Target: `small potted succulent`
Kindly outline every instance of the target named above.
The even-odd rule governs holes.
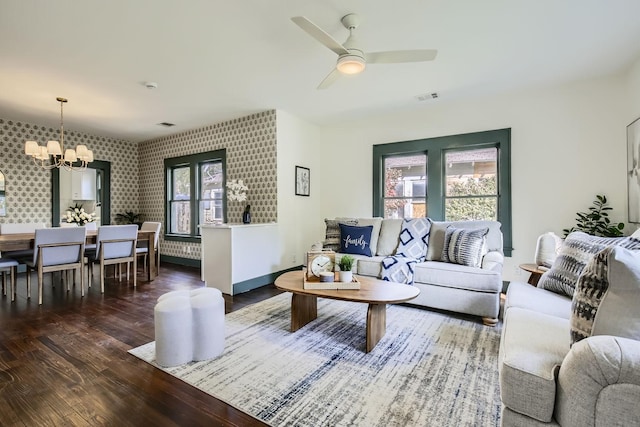
[[[338,263],[338,265],[340,270],[338,275],[340,282],[352,282],[352,268],[354,260],[353,256],[347,255],[342,255]]]

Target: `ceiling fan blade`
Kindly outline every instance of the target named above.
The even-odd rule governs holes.
[[[344,47],[327,33],[309,20],[303,16],[292,17],[291,20],[311,36],[334,52],[339,55],[350,53]]]
[[[328,74],[322,82],[318,85],[317,89],[322,90],[320,89],[325,89],[327,88],[340,78],[342,74],[337,69],[333,69],[332,72]]]
[[[422,49],[418,50],[412,50],[390,51],[376,52],[366,53],[365,56],[367,63],[396,63],[417,62],[430,61],[435,59],[437,55],[437,50],[433,49]]]

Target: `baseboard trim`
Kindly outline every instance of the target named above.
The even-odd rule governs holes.
[[[233,289],[234,295],[250,291],[258,288],[264,286],[272,284],[281,274],[291,271],[301,271],[302,265],[298,266],[276,272],[233,284]]]
[[[201,267],[201,260],[199,259],[184,258],[165,255],[161,255],[161,263],[164,262],[181,265],[184,265],[194,267]]]

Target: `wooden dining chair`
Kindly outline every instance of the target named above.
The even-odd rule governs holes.
[[[134,287],[138,286],[135,273],[137,265],[136,249],[138,226],[134,225],[120,225],[102,226],[98,227],[96,243],[96,251],[93,253],[88,253],[87,257],[89,273],[89,280],[91,284],[93,273],[93,264],[100,264],[100,279],[101,293],[104,293],[104,280],[106,272],[106,266],[111,265],[115,265],[123,263],[127,263],[127,281],[129,278],[130,271],[129,269],[130,263],[133,263],[133,275]],[[121,274],[118,279],[121,280]]]
[[[142,223],[140,230],[143,231],[154,231],[154,243],[156,258],[156,269],[159,270],[160,262],[159,238],[161,227],[161,222],[156,222],[146,221]],[[136,249],[136,255],[139,257],[143,257],[143,262],[144,270],[146,273],[146,269],[150,267],[149,266],[147,259],[149,252],[149,241],[138,241]]]
[[[86,231],[84,227],[74,227],[64,228],[56,227],[56,228],[35,229],[34,250],[33,258],[25,261],[27,268],[27,281],[28,297],[30,297],[31,281],[31,271],[37,271],[38,277],[38,304],[42,305],[44,273],[59,271],[80,270],[81,296],[84,296],[84,275],[82,274],[84,262],[84,247],[86,239]],[[67,292],[71,289],[67,278]]]

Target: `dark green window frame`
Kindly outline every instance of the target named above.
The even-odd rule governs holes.
[[[435,220],[444,220],[445,180],[445,154],[447,150],[456,150],[479,149],[493,147],[498,149],[498,220],[502,225],[504,256],[511,256],[512,252],[511,182],[510,150],[511,128],[496,130],[392,143],[373,145],[373,216],[384,216],[384,161],[385,157],[419,154],[427,154],[427,192],[429,216]]]
[[[201,164],[214,161],[221,161],[224,176],[223,189],[226,182],[226,149],[217,150],[172,158],[168,158],[164,160],[165,174],[165,240],[169,240],[191,242],[200,242],[200,234],[198,229],[199,199],[201,183],[199,181],[199,168]],[[190,171],[190,232],[189,234],[180,234],[170,233],[171,227],[171,222],[172,180],[172,174],[173,170],[181,167],[189,167]],[[223,198],[223,202],[224,222],[227,222],[227,213],[226,198]]]

